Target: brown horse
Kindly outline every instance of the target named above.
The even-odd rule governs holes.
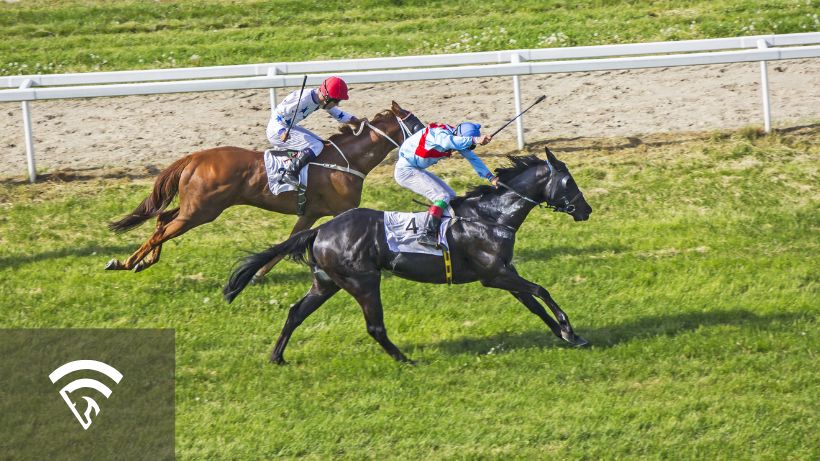
[[[151,237],[123,263],[116,259],[109,260],[105,270],[131,270],[139,272],[159,261],[162,244],[200,225],[213,221],[227,208],[236,205],[249,205],[278,213],[297,214],[296,191],[273,195],[270,190],[262,152],[227,146],[214,148],[193,153],[178,160],[162,171],[155,181],[152,193],[130,214],[108,226],[114,232],[125,232],[156,216],[156,229]],[[297,219],[290,235],[311,227],[321,217],[334,216],[359,205],[365,176],[408,136],[425,127],[412,113],[403,109],[393,100],[391,109],[379,113],[357,136],[350,127],[343,126],[340,133],[331,136],[317,161],[331,167],[312,164],[307,184],[305,213]],[[275,260],[261,269],[257,275],[261,277],[280,260]],[[166,210],[177,193],[179,197],[179,207]]]

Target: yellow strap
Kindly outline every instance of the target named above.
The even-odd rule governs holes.
[[[443,255],[445,267],[445,275],[448,285],[451,285],[453,277],[452,265],[449,253],[446,248],[442,248]]]

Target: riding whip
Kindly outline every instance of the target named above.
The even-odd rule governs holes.
[[[286,142],[289,136],[289,132],[290,132],[298,112],[299,106],[301,99],[306,83],[307,79],[307,75],[305,75],[301,87],[299,95],[297,102],[296,109],[293,116],[290,121],[289,125],[282,139],[283,142]]]
[[[493,133],[492,133],[491,137],[493,137],[515,120],[526,112],[535,105],[543,101],[546,97],[545,95],[541,95],[536,101],[513,118],[511,119]]]

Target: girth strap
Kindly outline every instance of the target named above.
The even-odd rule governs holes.
[[[444,261],[445,267],[445,277],[448,285],[452,285],[453,276],[453,272],[451,259],[449,251],[446,247],[442,247],[442,253]]]

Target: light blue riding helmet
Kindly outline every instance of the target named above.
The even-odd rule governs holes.
[[[456,126],[455,134],[459,136],[470,137],[476,137],[480,136],[480,129],[481,125],[476,123],[468,122],[463,122]]]

